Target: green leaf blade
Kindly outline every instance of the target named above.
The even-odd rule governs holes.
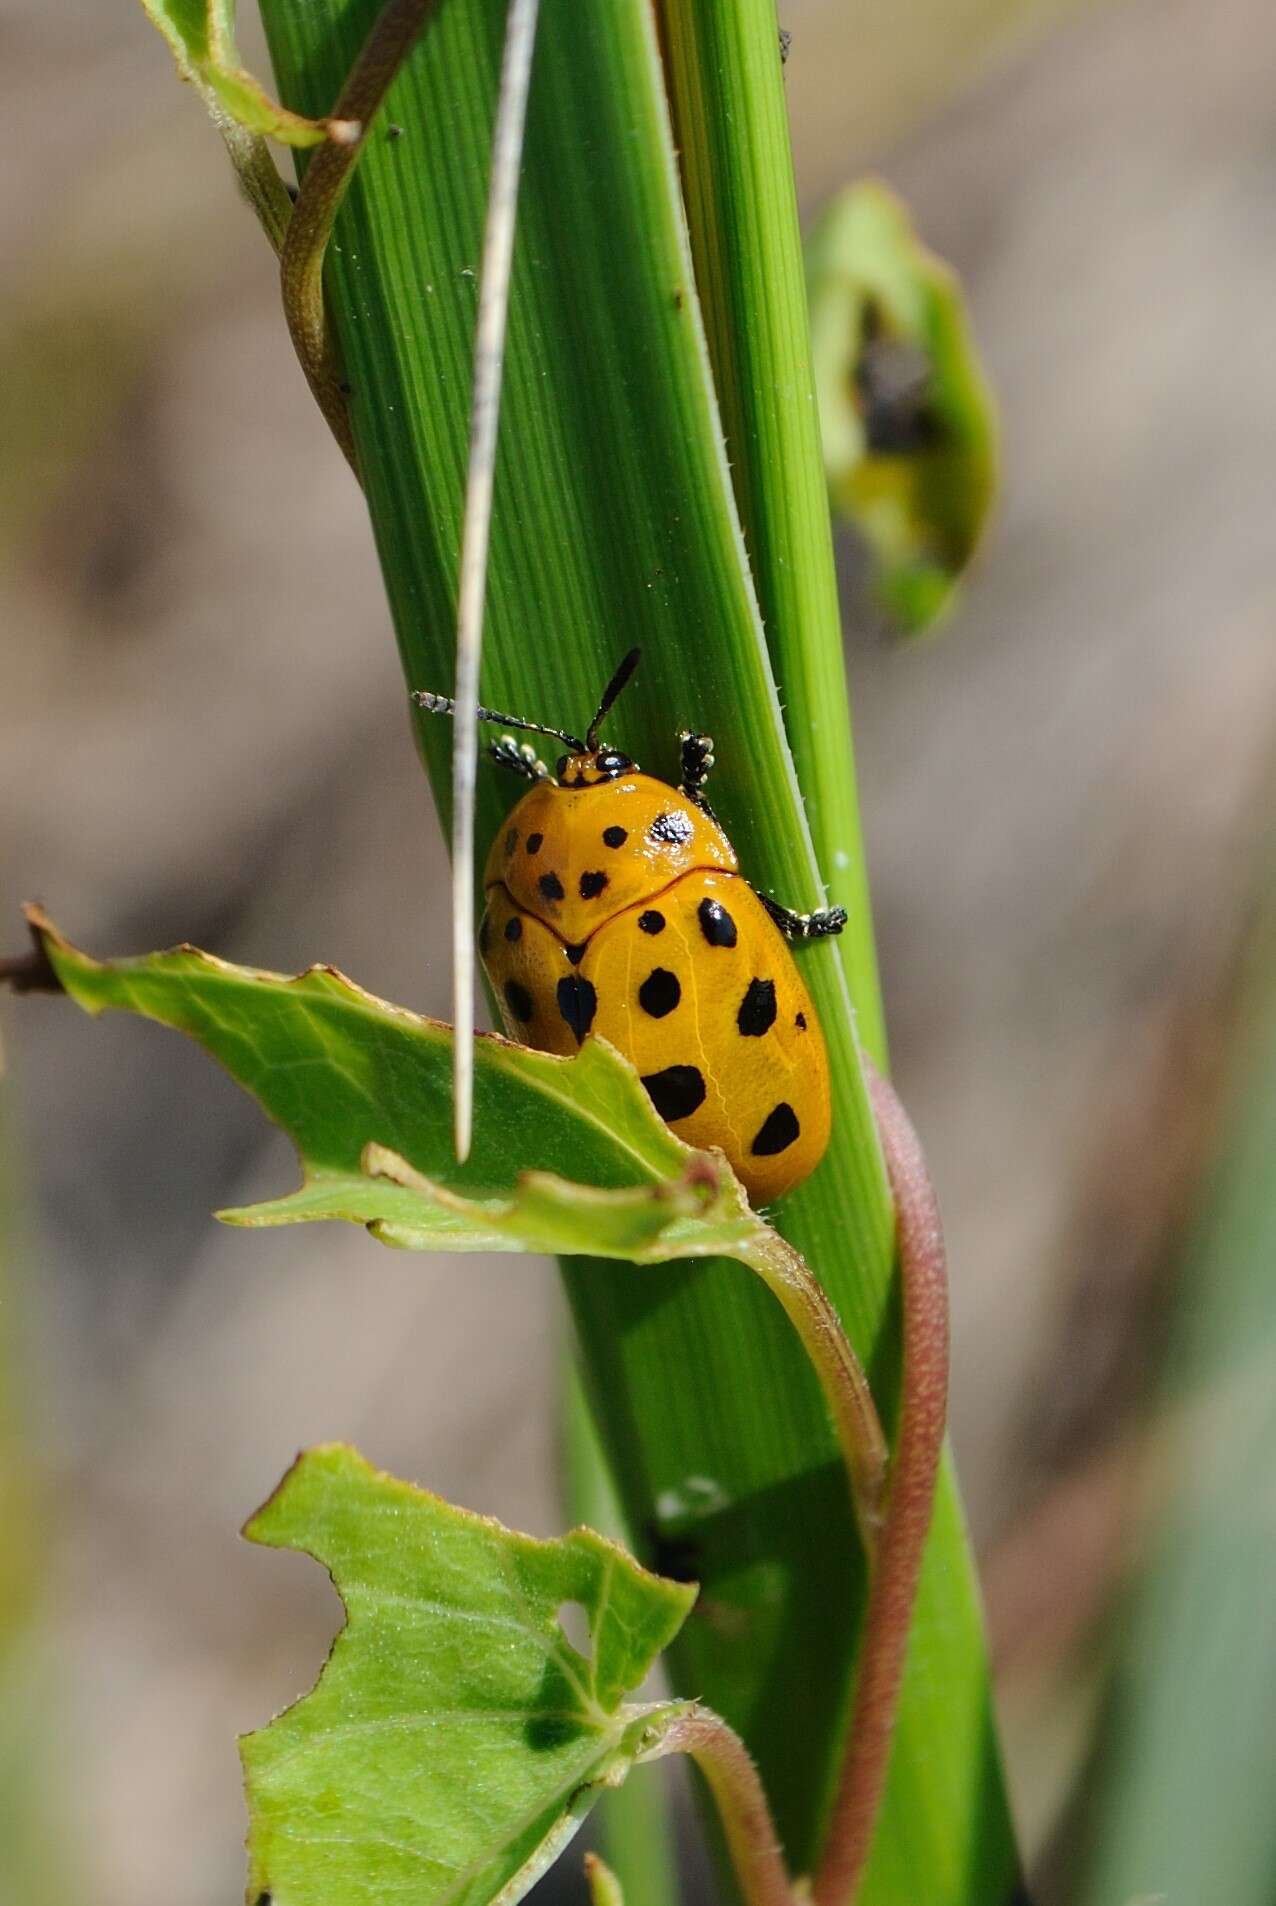
[[[620,1704],[684,1621],[695,1591],[651,1576],[614,1545],[584,1529],[551,1543],[520,1536],[374,1470],[349,1448],[331,1446],[306,1453],[244,1532],[253,1541],[308,1553],[328,1568],[348,1615],[314,1691],[240,1745],[250,1806],[250,1899],[268,1891],[277,1906],[381,1906],[388,1897],[410,1906],[474,1906],[518,1898],[575,1830],[601,1785],[622,1778],[642,1744],[678,1709],[633,1709]],[[558,1622],[563,1603],[580,1603],[590,1623],[592,1654],[577,1654]]]
[[[787,732],[798,767],[822,880],[849,912],[848,926],[837,945],[866,1049],[884,1067],[886,1046],[866,867],[860,833],[839,605],[820,440],[792,157],[774,0],[658,0],[691,245],[735,493],[772,665],[784,691]]]
[[[560,1059],[487,1035],[476,1040],[476,1097],[481,1113],[474,1151],[464,1167],[454,1162],[450,1116],[451,1028],[370,995],[333,969],[316,967],[294,978],[235,965],[190,947],[100,963],[71,945],[38,910],[31,911],[53,966],[66,991],[92,1014],[111,1008],[131,1010],[190,1035],[208,1050],[292,1138],[316,1182],[311,1215],[344,1215],[322,1205],[353,1196],[366,1145],[376,1142],[428,1177],[490,1195],[513,1192],[523,1170],[541,1171],[611,1190],[681,1177],[691,1153],[657,1116],[631,1067],[601,1041],[590,1041],[574,1059]],[[359,1222],[406,1216],[405,1201],[389,1185]]]

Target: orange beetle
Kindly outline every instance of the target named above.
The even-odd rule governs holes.
[[[818,1017],[786,943],[839,933],[847,920],[841,907],[798,914],[758,894],[740,874],[736,852],[703,798],[713,758],[711,737],[681,733],[681,782],[675,790],[598,740],[601,723],[638,663],[638,649],[620,663],[583,741],[565,731],[480,708],[479,721],[556,737],[568,747],[553,776],[529,745],[506,735],[489,745],[490,758],[534,783],[508,816],[488,855],[479,949],[511,1039],[548,1051],[568,1054],[596,1032],[630,1058],[660,1115],[691,1145],[720,1147],[756,1205],[769,1202],[809,1175],[825,1152],[830,1126],[829,1064]],[[428,712],[453,714],[451,699],[421,692],[414,697]]]

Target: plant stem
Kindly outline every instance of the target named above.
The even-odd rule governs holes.
[[[424,25],[437,8],[438,0],[388,0],[372,28],[334,106],[332,119],[349,124],[353,135],[339,142],[332,140],[315,150],[307,165],[281,251],[281,288],[285,315],[292,341],[310,388],[338,444],[357,476],[358,468],[339,369],[328,330],[323,291],[323,266],[334,222],[344,198],[373,119],[389,87]]]
[[[831,1301],[801,1255],[770,1227],[760,1227],[758,1238],[743,1249],[740,1257],[762,1277],[787,1314],[819,1379],[837,1433],[861,1540],[871,1565],[878,1546],[887,1473],[888,1447],[865,1370],[847,1337]]]
[[[870,1582],[847,1739],[824,1849],[812,1890],[813,1906],[846,1906],[853,1900],[868,1855],[886,1777],[912,1612],[931,1515],[946,1418],[949,1336],[946,1258],[939,1212],[920,1141],[892,1086],[866,1062],[871,1096],[880,1131],[895,1205],[902,1304],[902,1374],[900,1420],[880,1537],[869,1553]]]
[[[221,135],[236,173],[241,192],[254,212],[276,255],[281,256],[293,213],[293,205],[264,137],[252,133],[233,118],[210,91],[204,98],[211,117]]]
[[[795,1906],[796,1896],[781,1853],[767,1798],[756,1765],[740,1738],[729,1725],[711,1710],[695,1705],[673,1722],[654,1749],[642,1759],[655,1759],[677,1751],[693,1757],[709,1787],[722,1824],[731,1860],[746,1906]]]

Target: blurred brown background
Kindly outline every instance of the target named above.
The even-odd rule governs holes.
[[[1263,319],[1276,303],[1276,18],[1260,0],[1138,0],[1070,7],[1017,0],[785,0],[789,89],[805,209],[859,170],[878,169],[910,201],[924,237],[959,268],[1004,415],[1006,489],[1000,523],[953,626],[934,644],[892,649],[863,605],[855,551],[845,549],[848,650],[879,931],[898,1076],[929,1146],[949,1224],[956,1302],[954,1439],[986,1580],[1012,1784],[1029,1854],[1046,1846],[1082,1763],[1102,1674],[1104,1616],[1131,1546],[1136,1406],[1160,1346],[1163,1305],[1209,1143],[1270,800],[1276,682],[1276,557],[1269,532],[1276,378]],[[229,957],[290,970],[321,957],[394,999],[446,1009],[444,856],[419,772],[362,503],[289,358],[267,247],[236,200],[218,141],[129,0],[3,0],[0,33],[10,160],[1,177],[3,424],[0,440],[3,943],[18,945],[17,902],[36,894],[90,950],[134,951],[187,937]],[[292,1158],[197,1051],[157,1029],[34,1000],[5,1008],[12,1199],[0,1340],[15,1369],[23,1469],[41,1482],[13,1548],[41,1541],[39,1706],[57,1783],[57,1898],[111,1906],[205,1906],[240,1896],[242,1816],[234,1739],[311,1680],[337,1607],[311,1564],[242,1545],[234,1532],[302,1443],[350,1438],[376,1462],[537,1532],[560,1525],[554,1455],[559,1313],[552,1271],[532,1262],[402,1258],[338,1227],[252,1235],[218,1229],[207,1212],[288,1186]]]

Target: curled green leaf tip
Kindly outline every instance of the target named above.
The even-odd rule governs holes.
[[[590,1893],[591,1906],[625,1906],[623,1891],[616,1874],[597,1854],[589,1853],[585,1857],[584,1866]]]
[[[907,633],[922,632],[944,617],[981,540],[995,503],[998,479],[998,431],[995,404],[979,359],[958,281],[948,266],[920,242],[905,206],[883,184],[870,180],[848,187],[831,202],[812,232],[806,252],[816,382],[827,475],[834,509],[856,527],[874,555],[876,595],[892,621]]]
[[[354,122],[329,118],[311,119],[286,109],[241,65],[235,41],[233,0],[140,0],[145,13],[170,46],[182,77],[194,85],[208,104],[218,106],[248,131],[296,147],[316,146],[327,139],[343,145],[357,140],[362,129]]]
[[[382,1906],[388,1896],[412,1906],[514,1902],[525,1892],[572,1835],[601,1790],[622,1780],[634,1762],[683,1711],[683,1704],[627,1705],[624,1700],[683,1624],[696,1590],[651,1575],[621,1549],[586,1528],[549,1542],[521,1535],[376,1470],[351,1448],[333,1444],[304,1453],[244,1531],[251,1541],[310,1554],[329,1570],[348,1617],[315,1687],[273,1722],[240,1742],[249,1806],[250,1900],[267,1891],[280,1906]],[[574,1604],[588,1632],[566,1631],[561,1612]]]

